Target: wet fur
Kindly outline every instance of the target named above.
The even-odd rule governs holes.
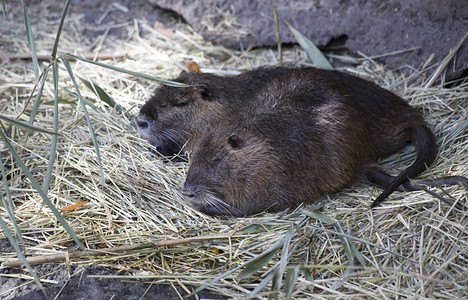
[[[140,135],[151,143],[162,155],[167,156],[179,153],[187,142],[188,148],[209,130],[215,128],[221,120],[241,115],[255,94],[272,79],[292,71],[288,68],[261,68],[253,71],[246,72],[236,76],[225,77],[204,73],[183,71],[174,81],[185,83],[189,87],[173,87],[164,85],[156,89],[153,95],[141,108],[137,121]]]
[[[386,188],[383,194],[374,203],[383,199],[395,190],[413,190],[419,188],[406,179],[421,172],[434,160],[436,148],[433,135],[423,121],[421,113],[397,96],[361,79],[341,75],[337,72],[310,72],[306,69],[298,69],[285,77],[276,79],[258,93],[254,101],[241,120],[237,120],[236,124],[215,129],[205,136],[197,146],[193,154],[184,189],[194,206],[207,214],[240,216],[265,211],[275,211],[296,207],[302,203],[311,203],[324,194],[335,192],[358,181],[368,181]],[[382,171],[376,163],[378,159],[395,151],[411,142],[415,143],[418,155],[416,162],[395,178]],[[463,177],[421,182],[431,184],[458,183]],[[208,190],[212,201],[204,201]],[[220,202],[226,203],[222,209],[218,209]],[[355,90],[350,81],[357,82]]]
[[[316,186],[310,193],[309,202],[326,192],[337,190],[356,181],[367,181],[386,188],[372,205],[376,205],[397,189],[404,189],[410,185],[407,179],[420,173],[434,161],[436,150],[433,134],[425,124],[421,113],[407,104],[404,100],[370,82],[345,73],[307,68],[293,68],[278,67],[256,69],[237,76],[226,77],[196,72],[182,72],[175,81],[186,83],[189,87],[177,87],[161,86],[141,109],[137,122],[140,134],[154,145],[162,155],[173,155],[181,151],[183,146],[192,149],[212,130],[216,136],[219,126],[237,130],[242,126],[254,134],[256,127],[264,127],[263,121],[273,123],[270,131],[283,131],[284,135],[272,138],[267,135],[267,141],[278,138],[278,144],[263,159],[273,161],[271,153],[281,158],[282,165],[290,176],[282,177],[287,187],[294,178],[291,166],[301,166],[309,162],[302,160],[304,151],[318,151],[315,155],[316,161],[311,166],[320,169],[324,164],[331,167],[321,175],[337,183],[330,184],[311,178]],[[203,200],[193,201],[195,206],[210,214],[224,214],[242,215],[263,209],[276,210],[296,205],[298,200],[286,200],[292,197],[286,192],[275,191],[276,200],[265,205],[258,206],[259,199],[250,207],[253,200],[244,201],[239,207],[223,203],[223,196],[217,195],[222,185],[231,185],[229,180],[219,180]],[[377,159],[397,151],[412,142],[417,150],[417,161],[395,178],[382,171],[376,163]],[[434,185],[457,182],[467,183],[454,177],[430,182]],[[252,192],[251,200],[269,197],[265,189]],[[232,195],[240,192],[234,184]],[[253,167],[245,167],[247,177]],[[289,160],[294,156],[302,165]],[[252,139],[254,145],[265,141]],[[355,156],[357,151],[367,154]],[[291,142],[296,143],[297,147],[292,147]],[[360,141],[355,144],[354,137]],[[296,188],[301,191],[299,183]]]

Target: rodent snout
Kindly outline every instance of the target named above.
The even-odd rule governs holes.
[[[145,115],[139,114],[136,118],[136,122],[139,128],[141,129],[145,129],[149,127],[149,121],[147,116]]]
[[[194,198],[200,195],[201,191],[200,187],[186,184],[184,184],[183,191],[182,191],[185,196],[190,198]]]

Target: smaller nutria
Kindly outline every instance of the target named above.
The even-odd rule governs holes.
[[[152,96],[142,107],[136,119],[139,134],[153,145],[159,153],[165,156],[171,156],[179,153],[188,141],[188,149],[192,142],[196,142],[205,132],[218,126],[221,120],[241,115],[250,102],[255,94],[273,79],[292,72],[293,68],[270,67],[260,68],[234,76],[222,76],[200,72],[197,64],[191,63],[186,66],[188,70],[182,71],[178,77],[172,80],[189,85],[185,87],[176,87],[164,85],[157,88]]]
[[[366,181],[387,188],[376,201],[381,201],[396,189],[413,190],[418,188],[406,179],[421,172],[433,161],[435,153],[435,143],[433,135],[422,119],[421,114],[402,101],[387,98],[379,104],[362,101],[345,88],[340,80],[321,76],[311,78],[306,71],[299,69],[287,76],[275,79],[258,93],[244,118],[213,130],[204,136],[194,148],[184,188],[184,192],[193,206],[206,214],[240,216],[266,211],[275,211],[296,207],[300,204],[314,202],[324,194],[338,191],[359,181]],[[407,140],[414,143],[418,154],[416,162],[406,169],[396,178],[386,174],[377,165],[377,159],[405,145]],[[461,181],[468,186],[468,179],[461,177],[452,177],[421,183],[452,184]],[[391,133],[387,140],[394,139],[387,147],[379,148],[378,138],[387,131]],[[389,124],[389,128],[382,128],[383,132],[376,132],[374,122]],[[402,124],[390,124],[397,119]]]

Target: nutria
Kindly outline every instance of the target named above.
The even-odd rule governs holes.
[[[313,68],[297,68],[275,67],[255,69],[237,76],[226,77],[200,73],[196,64],[191,64],[188,72],[184,71],[174,80],[190,85],[182,88],[163,86],[157,89],[148,102],[143,106],[137,119],[140,134],[151,142],[162,155],[172,155],[178,153],[183,145],[189,140],[190,144],[194,144],[210,130],[219,126],[220,122],[232,123],[244,117],[245,112],[251,108],[251,102],[260,100],[255,95],[276,78],[285,78],[299,72],[304,78],[296,83],[289,83],[293,86],[301,83],[309,86],[309,90],[305,89],[304,93],[313,93],[305,97],[305,106],[313,103],[320,94],[328,95],[334,93],[338,99],[344,95],[348,102],[355,104],[354,108],[360,110],[366,120],[366,125],[371,137],[371,147],[376,157],[382,157],[396,151],[408,143],[413,142],[417,147],[417,161],[395,179],[375,168],[365,168],[361,171],[368,170],[366,176],[371,182],[387,188],[372,205],[375,206],[395,189],[408,189],[411,185],[407,179],[421,172],[433,162],[436,150],[433,133],[425,125],[421,114],[396,95],[368,81],[342,72],[321,70]],[[458,178],[443,178],[444,182],[451,184]],[[278,95],[282,94],[281,86],[274,92]],[[399,187],[403,182],[405,187]],[[278,88],[271,84],[271,88]],[[357,122],[354,126],[360,126]]]
[[[242,118],[212,130],[199,140],[194,149],[184,188],[184,192],[194,207],[209,215],[223,215],[242,216],[265,211],[275,211],[296,207],[302,203],[311,203],[324,194],[335,192],[358,181],[367,181],[386,188],[373,204],[377,204],[395,190],[413,190],[418,188],[406,179],[421,172],[434,160],[436,149],[434,136],[423,120],[421,113],[393,94],[363,80],[336,72],[314,71],[307,69],[296,69],[287,75],[273,79],[257,94]],[[397,177],[388,176],[376,163],[378,158],[394,152],[403,146],[412,141],[417,151],[417,160]],[[468,179],[456,176],[423,183],[452,184],[461,181],[468,186]]]
[[[226,77],[212,74],[201,73],[197,64],[189,63],[187,71],[183,71],[174,81],[185,83],[188,87],[176,87],[164,85],[156,89],[152,97],[143,105],[137,118],[137,123],[140,135],[149,141],[161,155],[168,156],[179,153],[184,145],[189,141],[189,145],[196,142],[209,130],[217,127],[220,122],[226,119],[238,120],[249,108],[251,102],[255,100],[255,95],[273,80],[285,76],[289,76],[299,69],[291,67],[263,67],[245,72],[239,75]],[[315,78],[322,82],[329,80],[334,82],[338,89],[352,97],[365,113],[366,117],[372,118],[372,134],[378,142],[374,145],[379,156],[387,155],[401,148],[402,142],[410,142],[412,137],[409,131],[402,135],[400,131],[405,130],[407,119],[405,113],[407,109],[416,118],[413,123],[423,123],[422,115],[413,113],[413,111],[405,101],[392,93],[368,81],[343,72],[323,70],[308,67],[300,69],[302,74],[310,79],[306,83],[316,86]],[[317,86],[316,93],[321,87]]]
[[[175,87],[164,85],[156,89],[153,95],[142,107],[136,119],[140,135],[151,143],[159,153],[165,156],[170,156],[179,153],[187,141],[194,142],[208,130],[216,127],[221,120],[241,114],[247,106],[253,95],[274,78],[290,73],[292,68],[261,68],[245,72],[239,75],[226,77],[217,75],[199,72],[198,65],[192,63],[187,65],[189,71],[182,71],[174,81],[190,85],[186,87]]]

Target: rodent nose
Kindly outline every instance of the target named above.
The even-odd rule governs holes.
[[[193,186],[185,184],[183,188],[183,193],[185,196],[190,198],[194,198],[199,195],[200,191],[200,188],[196,186]]]
[[[148,127],[149,127],[149,123],[146,116],[140,114],[140,115],[137,116],[136,121],[137,124],[140,129],[144,129]]]

